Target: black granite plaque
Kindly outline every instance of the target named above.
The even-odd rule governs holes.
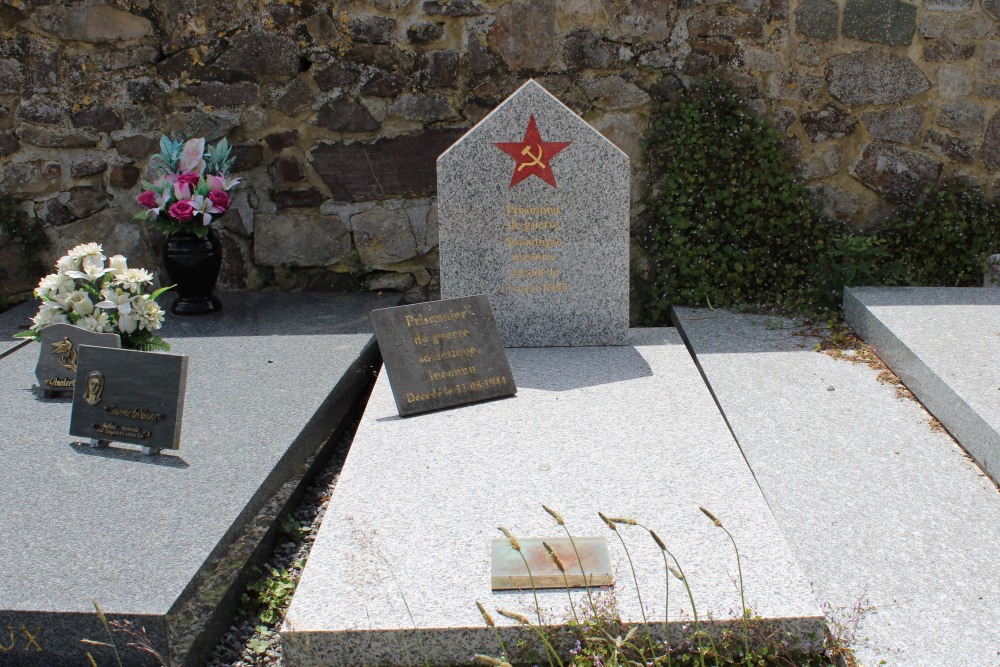
[[[99,441],[114,441],[135,444],[153,450],[179,448],[188,358],[183,356],[152,352],[93,347],[84,345],[80,347],[71,416],[70,434]]]
[[[466,297],[371,311],[371,318],[399,414],[404,416],[516,394],[516,387],[488,298],[484,295]]]
[[[101,347],[120,348],[120,337],[113,333],[97,333],[68,324],[55,324],[41,330],[39,359],[35,371],[39,386],[48,397],[64,395],[70,397],[73,393],[79,347],[85,345]]]

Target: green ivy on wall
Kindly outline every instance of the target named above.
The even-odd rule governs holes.
[[[646,199],[647,225],[640,240],[652,263],[638,295],[644,324],[667,325],[670,305],[756,306],[823,317],[837,316],[844,285],[981,285],[986,256],[1000,249],[1000,220],[996,205],[967,183],[954,181],[930,189],[916,200],[899,206],[890,220],[876,230],[864,233],[824,218],[784,150],[780,134],[765,119],[755,114],[732,88],[716,80],[680,92],[652,118],[648,146],[651,180]]]

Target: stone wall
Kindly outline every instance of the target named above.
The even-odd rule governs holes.
[[[52,257],[79,241],[96,240],[144,265],[156,267],[160,237],[132,219],[141,176],[162,132],[225,137],[236,145],[238,174],[245,180],[234,209],[221,220],[226,258],[222,282],[233,289],[398,289],[416,300],[436,294],[437,248],[434,159],[529,76],[534,77],[632,156],[635,172],[633,200],[639,204],[643,181],[642,136],[653,107],[690,81],[717,72],[733,81],[777,124],[822,205],[831,215],[864,226],[924,183],[955,174],[975,178],[991,192],[1000,158],[1000,0],[686,0],[382,0],[323,2],[316,0],[80,0],[65,2],[8,0],[0,10],[0,193],[21,198],[53,241]]]

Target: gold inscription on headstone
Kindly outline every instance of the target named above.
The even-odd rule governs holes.
[[[150,437],[151,433],[137,426],[118,424],[113,422],[106,421],[94,425],[95,430],[99,433],[109,436],[110,440],[119,437],[125,437],[135,439],[146,439]]]
[[[160,414],[147,410],[139,408],[121,408],[116,405],[106,406],[105,411],[115,416],[129,418],[138,420],[155,422],[166,419],[166,415]]]
[[[40,652],[44,650],[37,641],[37,636],[41,633],[42,629],[41,627],[37,627],[34,634],[30,633],[26,627],[22,626],[21,628],[27,638],[27,642],[24,649],[26,652],[32,647],[34,647],[36,651]]]
[[[74,388],[75,384],[75,380],[72,378],[65,377],[63,378],[59,378],[49,379],[45,381],[45,384],[50,387],[59,388]]]
[[[23,648],[24,651],[29,651],[33,649],[36,653],[44,651],[39,642],[38,637],[42,631],[42,627],[36,627],[33,633],[25,626],[23,625],[19,628],[26,639]],[[15,627],[11,625],[7,626],[8,643],[6,644],[0,640],[0,651],[6,653],[14,649],[16,645]]]
[[[561,228],[559,207],[549,206],[517,206],[508,203],[504,210],[508,220],[502,243],[511,251],[511,262],[517,265],[529,264],[540,265],[527,267],[516,266],[508,271],[498,290],[500,295],[540,295],[545,296],[562,294],[570,291],[570,282],[558,279],[563,271],[558,265],[559,255],[556,251],[564,247],[565,241],[558,234]]]

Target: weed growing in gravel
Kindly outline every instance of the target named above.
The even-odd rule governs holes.
[[[832,628],[825,638],[799,638],[754,614],[746,605],[741,556],[735,538],[718,517],[705,508],[699,508],[713,525],[723,530],[732,544],[736,561],[742,608],[737,624],[700,618],[692,591],[681,564],[654,530],[629,517],[612,517],[599,513],[600,518],[621,542],[631,568],[632,556],[621,532],[632,527],[645,531],[663,555],[665,586],[664,606],[665,618],[663,625],[650,623],[645,614],[638,577],[633,567],[631,572],[643,618],[641,623],[629,626],[622,621],[613,604],[594,602],[599,596],[586,586],[587,603],[578,616],[570,596],[572,619],[563,626],[543,623],[534,587],[536,618],[500,609],[496,613],[512,620],[532,633],[540,642],[534,651],[524,641],[517,646],[517,656],[512,656],[510,648],[503,640],[492,615],[477,601],[477,607],[500,645],[500,656],[474,655],[474,663],[498,667],[527,663],[546,663],[551,667],[667,667],[680,666],[715,667],[823,667],[852,662],[846,645],[855,635],[862,615],[871,609],[858,605],[848,620]],[[678,636],[671,636],[671,627],[667,620],[671,578],[681,583],[691,605],[693,624],[683,626]],[[553,509],[542,506],[565,531],[575,550],[576,545],[563,517]],[[563,574],[568,596],[571,592],[564,566],[552,549],[546,549],[549,557]],[[513,533],[501,528],[511,547],[520,553],[520,545]],[[528,560],[521,555],[531,577]],[[573,646],[567,651],[559,651],[562,646]]]

